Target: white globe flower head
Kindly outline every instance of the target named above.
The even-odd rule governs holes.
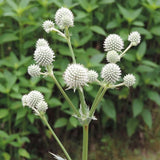
[[[38,65],[34,64],[33,64],[29,66],[28,69],[28,74],[32,77],[37,77],[41,75],[41,69]]]
[[[70,64],[65,71],[63,77],[66,84],[68,88],[69,89],[73,88],[74,90],[74,92],[77,88],[81,88],[80,89],[84,86],[88,84],[86,83],[90,80],[88,78],[88,74],[87,70],[88,71],[83,65],[79,64]]]
[[[34,90],[35,91],[32,91],[28,94],[27,99],[27,105],[31,108],[35,108],[39,102],[44,100],[44,96],[42,95],[43,94],[38,91]]]
[[[126,74],[128,75],[124,76],[123,81],[124,79],[124,85],[128,87],[133,86],[135,84],[136,80],[135,76],[132,74]]]
[[[140,32],[135,31],[133,33],[132,31],[128,37],[128,41],[130,41],[132,45],[132,46],[136,46],[140,43],[141,39],[141,37],[139,33]]]
[[[55,57],[54,54],[53,50],[49,47],[47,46],[43,46],[45,47],[40,47],[36,48],[36,49],[34,53],[34,59],[37,64],[41,66],[46,66],[51,65],[54,60],[53,58]]]
[[[107,61],[111,63],[115,63],[119,61],[120,61],[120,57],[116,51],[112,50],[113,51],[109,51],[106,56]]]
[[[116,64],[112,63],[108,63],[110,64],[107,64],[103,67],[101,72],[101,76],[104,80],[106,82],[110,84],[113,84],[119,80],[121,75],[121,71],[120,67]]]
[[[22,96],[22,104],[23,106],[27,106],[28,105],[27,101],[28,103],[28,94],[27,96],[26,94]]]
[[[40,114],[44,114],[48,108],[48,104],[43,100],[41,102],[40,100],[36,106],[36,108]]]
[[[58,25],[60,29],[65,29],[65,27],[72,27],[74,24],[74,17],[72,12],[67,8],[61,7],[63,8],[58,9],[55,15],[55,21],[57,25]]]
[[[54,24],[51,20],[47,20],[43,22],[42,26],[44,30],[48,33],[55,30]]]
[[[122,39],[119,35],[115,34],[111,34],[107,37],[106,38],[104,42],[104,50],[106,51],[110,51],[115,50],[113,51],[121,52],[122,48],[123,50],[124,44],[124,43]]]
[[[44,40],[46,39],[41,38],[37,40],[36,44],[36,48],[41,47],[45,47],[45,46],[49,47],[48,41]]]
[[[97,72],[93,70],[89,70],[88,72],[88,76],[89,82],[93,82],[97,80],[98,76],[98,73]]]

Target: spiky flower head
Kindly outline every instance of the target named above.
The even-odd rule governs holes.
[[[70,64],[65,71],[63,77],[68,88],[69,89],[73,88],[75,90],[76,88],[80,88],[81,90],[81,87],[87,84],[88,80],[88,76],[87,71],[88,71],[83,65],[79,64]]]
[[[58,9],[55,15],[55,21],[57,25],[58,25],[60,29],[64,29],[66,27],[72,27],[74,24],[74,17],[72,12],[67,8],[61,7],[62,8]]]
[[[41,38],[37,40],[36,44],[36,48],[41,47],[49,46],[48,41],[44,40],[46,39]]]
[[[123,81],[124,79],[124,85],[128,87],[133,86],[135,83],[136,79],[134,75],[132,74],[126,74],[128,75],[124,76]]]
[[[115,34],[111,34],[107,37],[106,38],[104,42],[104,49],[105,51],[109,51],[114,50],[118,52],[121,52],[122,48],[123,50],[124,44],[124,43],[122,39],[119,35]]]
[[[51,20],[47,20],[43,22],[42,26],[44,30],[48,33],[54,30],[55,30],[54,24]]]
[[[112,50],[113,51],[109,51],[106,56],[107,61],[111,63],[115,63],[119,61],[120,61],[120,57],[116,51]]]
[[[37,109],[39,113],[44,114],[48,108],[48,104],[43,100],[41,102],[40,100],[36,106],[36,110]]]
[[[114,83],[120,79],[121,73],[120,67],[116,64],[112,63],[108,63],[110,64],[107,64],[103,67],[101,72],[101,76],[104,80],[105,81],[108,83],[114,84]]]
[[[98,73],[97,72],[93,70],[89,70],[88,72],[88,76],[89,82],[93,82],[97,80],[96,79],[98,78]]]
[[[29,106],[31,108],[36,107],[39,102],[44,100],[44,96],[42,95],[43,94],[38,91],[34,90],[35,91],[31,91],[27,96],[27,106]]]
[[[35,64],[33,64],[29,66],[28,69],[28,74],[33,77],[37,77],[40,76],[41,72],[41,68],[37,65]]]
[[[27,100],[28,94],[27,96],[26,94],[22,96],[22,104],[23,106],[27,106]]]
[[[130,41],[132,45],[132,46],[136,46],[140,43],[141,39],[141,37],[139,33],[140,32],[135,31],[133,33],[132,31],[128,37],[128,41]]]
[[[34,59],[37,64],[41,66],[46,66],[51,65],[54,60],[53,58],[55,57],[54,54],[53,50],[49,47],[47,46],[43,46],[45,47],[40,47],[36,48],[36,49],[34,53]]]

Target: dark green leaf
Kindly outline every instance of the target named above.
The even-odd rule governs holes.
[[[143,102],[139,99],[134,99],[132,104],[133,116],[135,117],[141,113],[143,109]]]
[[[144,109],[142,113],[142,117],[147,126],[150,128],[152,127],[152,117],[151,113],[148,109]]]

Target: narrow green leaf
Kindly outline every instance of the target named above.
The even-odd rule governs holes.
[[[73,127],[77,127],[78,123],[77,119],[74,117],[70,117],[69,121]]]
[[[152,117],[151,113],[148,109],[144,109],[142,113],[142,117],[144,121],[149,128],[152,128]]]
[[[91,26],[90,29],[95,32],[101,35],[104,35],[105,37],[106,34],[103,28],[102,28],[98,26]]]
[[[139,123],[139,121],[138,120],[134,118],[130,118],[127,122],[127,132],[129,137],[133,135],[134,134]]]
[[[148,98],[155,102],[156,104],[160,106],[160,95],[155,91],[148,91]]]
[[[66,125],[68,121],[66,118],[60,118],[58,119],[57,119],[54,125],[55,128],[58,128],[66,126]]]
[[[112,101],[110,100],[105,100],[102,106],[102,108],[104,112],[107,116],[115,121],[116,121],[116,112],[115,107]]]
[[[19,155],[26,158],[30,159],[30,155],[27,151],[26,149],[20,148],[18,151]]]
[[[143,102],[139,99],[134,99],[132,105],[133,116],[135,117],[141,113],[143,109]]]
[[[8,116],[9,112],[7,109],[0,109],[0,119],[4,118],[4,117]]]

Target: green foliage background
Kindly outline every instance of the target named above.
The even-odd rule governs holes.
[[[103,47],[104,40],[107,35],[113,33],[119,34],[125,42],[125,48],[129,44],[127,41],[128,34],[132,31],[138,31],[142,37],[142,41],[140,45],[130,50],[126,55],[120,65],[123,71],[123,76],[127,73],[133,73],[136,77],[137,81],[135,86],[131,89],[125,88],[117,90],[110,90],[105,96],[102,102],[99,106],[97,116],[99,122],[91,122],[99,129],[94,131],[104,137],[107,132],[111,133],[114,131],[118,136],[119,132],[128,137],[136,137],[137,133],[142,132],[148,135],[148,132],[158,128],[152,122],[156,123],[159,119],[156,117],[159,113],[160,99],[160,43],[160,1],[158,0],[100,0],[45,0],[0,0],[0,159],[8,160],[13,159],[20,160],[22,156],[28,159],[42,159],[43,154],[36,145],[31,145],[34,136],[41,138],[39,135],[48,136],[36,144],[40,144],[45,142],[48,147],[45,151],[45,155],[49,149],[49,143],[46,139],[51,139],[50,134],[47,130],[40,131],[42,124],[37,121],[38,118],[27,108],[22,108],[21,99],[22,95],[34,89],[41,91],[44,95],[49,105],[49,109],[47,112],[50,122],[57,128],[63,127],[62,130],[67,130],[70,134],[74,130],[78,129],[79,124],[77,120],[73,117],[68,105],[50,79],[46,78],[31,79],[27,74],[27,66],[33,63],[33,53],[35,48],[35,44],[38,38],[44,38],[48,40],[56,55],[54,66],[55,74],[65,89],[65,86],[62,77],[64,70],[71,61],[69,50],[65,41],[55,34],[48,34],[43,30],[41,26],[44,21],[49,19],[54,20],[54,16],[57,9],[63,6],[71,9],[75,17],[75,26],[70,29],[72,42],[78,62],[83,64],[90,69],[94,69],[100,73],[102,67],[106,62]],[[98,89],[97,85],[91,85],[85,88],[85,93],[88,104],[92,103]],[[66,92],[72,99],[75,105],[78,107],[79,101],[76,94],[71,91]],[[160,136],[160,129],[155,133]],[[31,149],[29,146],[36,147]]]

